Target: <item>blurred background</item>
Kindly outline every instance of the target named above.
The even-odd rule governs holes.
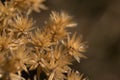
[[[46,0],[45,4],[49,9],[40,13],[33,13],[32,15],[37,22],[37,25],[42,26],[45,20],[47,20],[51,11],[59,11],[63,10],[67,12],[69,14],[73,16],[74,20],[75,21],[79,24],[78,25],[77,27],[72,29],[73,33],[75,31],[79,32],[79,34],[83,36],[83,40],[87,42],[88,47],[85,53],[84,54],[89,58],[87,59],[81,59],[81,64],[75,63],[74,69],[78,70],[82,73],[89,77],[90,80],[120,80],[120,0]]]

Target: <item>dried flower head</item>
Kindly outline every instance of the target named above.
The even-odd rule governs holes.
[[[80,52],[84,52],[85,50],[85,44],[80,40],[83,40],[79,37],[76,37],[76,33],[72,36],[71,40],[69,36],[68,37],[68,42],[64,45],[67,47],[68,51],[68,53],[72,56],[79,62],[81,57],[86,58],[86,56],[85,56]]]
[[[72,17],[68,15],[64,12],[60,12],[60,13],[53,11],[51,15],[50,14],[50,18],[48,22],[47,21],[44,29],[44,30],[46,33],[47,34],[51,35],[52,40],[50,41],[55,42],[57,42],[61,40],[66,38],[69,33],[66,29],[67,27],[71,27],[76,26],[76,23],[72,21]]]
[[[16,32],[18,37],[19,35],[23,34],[25,35],[28,34],[28,32],[30,32],[33,28],[32,27],[34,23],[32,19],[28,19],[28,17],[18,16],[17,17],[16,16],[10,24],[11,28],[12,29],[8,29],[15,34]]]
[[[65,55],[63,48],[60,46],[58,48],[58,46],[52,51],[54,52],[48,53],[50,58],[48,61],[49,62],[45,62],[47,63],[45,64],[47,69],[48,69],[49,72],[46,74],[49,74],[49,80],[54,80],[58,79],[62,80],[66,78],[65,74],[63,73],[67,73],[71,68],[67,65],[71,65],[71,59]]]
[[[30,64],[31,65],[30,70],[35,70],[33,69],[40,68],[38,66],[44,67],[44,62],[42,61],[46,58],[47,59],[45,54],[40,53],[42,54],[38,53],[33,53],[29,56],[31,56],[31,58],[28,62],[28,64]]]
[[[72,17],[67,14],[67,13],[63,11],[59,12],[61,13],[53,11],[51,15],[50,16],[50,23],[54,23],[52,24],[57,25],[55,26],[59,28],[62,29],[60,28],[72,27],[76,26],[76,23],[72,21]],[[51,25],[51,27],[52,27],[52,26]]]
[[[50,39],[50,36],[45,34],[44,32],[39,29],[37,29],[34,34],[32,33],[30,34],[31,38],[31,41],[30,41],[34,46],[39,48],[42,49],[48,49],[49,46],[53,45],[53,44]]]
[[[36,52],[38,53],[31,53],[30,57],[31,55],[31,59],[27,62],[28,66],[29,64],[30,66],[29,70],[33,70],[37,69],[37,75],[36,73],[38,80],[39,80],[39,77],[42,71],[47,72],[48,72],[48,70],[45,65],[47,60],[48,60],[48,55],[40,52]]]

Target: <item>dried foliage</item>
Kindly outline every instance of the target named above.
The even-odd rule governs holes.
[[[24,73],[25,73],[29,75],[31,74],[30,71],[37,71],[32,75],[34,76],[34,80],[40,80],[44,79],[53,80],[85,80],[82,75],[78,72],[74,72],[71,68],[70,65],[72,65],[73,61],[76,60],[79,62],[81,57],[82,58],[86,58],[81,52],[85,52],[85,45],[82,41],[81,38],[76,36],[76,32],[72,37],[70,37],[71,35],[67,28],[71,28],[77,25],[76,24],[76,23],[72,21],[72,17],[70,16],[66,13],[62,11],[60,13],[58,12],[53,11],[50,16],[49,20],[44,24],[46,25],[42,28],[44,29],[36,28],[34,26],[34,21],[31,19],[29,19],[29,16],[32,10],[39,12],[41,8],[42,9],[47,9],[42,3],[45,1],[43,0],[6,0],[4,3],[0,2],[0,79],[3,80],[33,80],[33,77],[32,79],[27,76],[25,78]],[[43,73],[46,75],[44,78],[40,78]]]

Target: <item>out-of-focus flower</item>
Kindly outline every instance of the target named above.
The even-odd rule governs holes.
[[[11,53],[8,53],[8,54],[0,54],[0,57],[3,57],[1,58],[3,60],[0,62],[0,75],[1,75],[0,79],[2,79],[2,80],[15,80],[15,79],[22,79],[21,75],[16,74],[17,72],[20,71],[21,69],[20,69],[21,66],[19,65],[22,64],[20,62],[18,59],[16,59],[11,55]],[[1,56],[1,55],[3,55]],[[4,59],[3,59],[4,58]]]
[[[20,80],[18,79],[23,80],[25,79],[21,77],[21,75],[15,73],[19,72],[23,71],[23,70],[27,72],[28,72],[27,69],[26,65],[25,65],[29,60],[30,58],[28,50],[27,51],[23,45],[21,48],[17,50],[12,53],[8,53],[8,55],[6,55],[0,54],[0,60],[1,58],[0,65],[0,69],[1,79],[4,80],[10,79],[11,80]]]
[[[13,73],[11,73],[9,74],[10,80],[24,80],[26,79],[21,76]]]
[[[4,66],[5,62],[5,58],[3,54],[1,52],[0,55],[0,78],[1,78],[4,72],[5,71],[1,68]]]
[[[0,25],[4,26],[2,27],[8,27],[6,26],[10,23],[9,22],[11,19],[12,18],[15,16],[16,16],[16,11],[13,5],[11,5],[7,2],[5,2],[4,6],[0,0]]]
[[[0,20],[2,20],[4,18],[10,16],[8,17],[16,15],[14,13],[15,9],[14,9],[13,5],[9,5],[9,3],[7,2],[5,2],[4,6],[0,0]]]
[[[19,64],[15,66],[19,69],[18,70],[22,71],[21,70],[27,71],[25,72],[28,72],[27,68],[25,64],[28,64],[26,63],[30,60],[30,56],[29,53],[30,55],[30,50],[27,50],[25,46],[21,46],[18,50],[14,51],[14,53],[12,53],[12,60],[17,61],[15,62]]]
[[[30,9],[32,9],[36,11],[37,12],[41,11],[39,10],[42,9],[47,9],[47,7],[46,6],[42,4],[45,0],[30,0],[28,1],[26,0],[26,2],[30,7]]]
[[[72,71],[71,71],[68,73],[67,80],[85,80],[87,79],[83,78],[83,74],[80,74],[77,70],[76,72]]]
[[[14,0],[13,3],[14,6],[17,7],[17,11],[22,12],[22,11],[28,14],[30,14],[32,10],[37,11],[35,12],[40,12],[41,9],[47,9],[47,8],[44,4],[43,6],[43,2],[46,0]]]
[[[3,52],[8,51],[6,50],[10,49],[10,44],[12,43],[12,39],[10,35],[9,37],[4,31],[0,36],[0,51]]]

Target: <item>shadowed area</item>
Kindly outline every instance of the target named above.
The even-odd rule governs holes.
[[[76,31],[83,36],[83,39],[88,42],[88,47],[85,53],[84,54],[89,58],[87,59],[81,59],[81,64],[75,63],[75,65],[78,65],[73,67],[81,72],[86,74],[90,79],[91,80],[120,80],[120,68],[119,70],[120,64],[120,1],[118,0],[49,0],[44,4],[50,9],[46,11],[42,11],[39,15],[38,13],[33,13],[34,18],[40,23],[36,24],[42,26],[44,21],[47,20],[48,17],[51,10],[60,11],[60,10],[64,10],[74,17],[74,20],[78,23],[78,27],[75,28],[71,31]]]

